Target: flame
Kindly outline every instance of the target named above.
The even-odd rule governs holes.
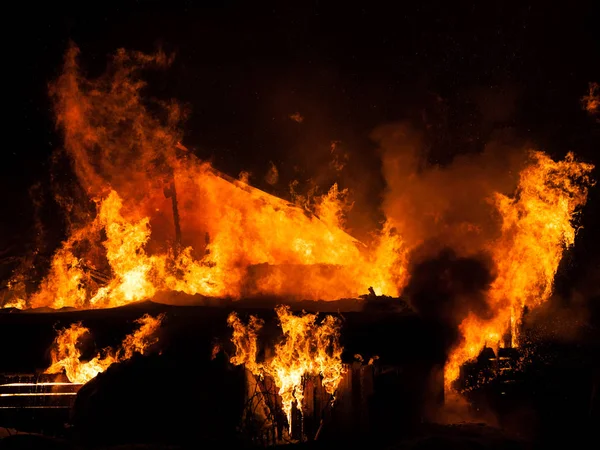
[[[181,144],[177,125],[184,113],[173,104],[164,105],[167,113],[166,123],[159,122],[147,109],[139,93],[144,84],[136,78],[140,68],[169,63],[164,54],[150,56],[119,51],[106,75],[94,80],[83,78],[76,61],[77,49],[72,47],[67,53],[63,73],[50,90],[56,106],[57,123],[64,133],[65,150],[72,160],[74,169],[85,192],[96,204],[95,211],[77,209],[82,205],[69,205],[74,216],[69,237],[55,253],[49,273],[35,293],[28,298],[29,306],[74,307],[83,308],[112,307],[151,298],[159,291],[177,291],[192,295],[239,298],[245,295],[284,295],[299,299],[334,300],[343,297],[358,297],[374,284],[379,293],[397,296],[406,277],[404,241],[386,225],[368,247],[350,236],[344,228],[344,215],[350,206],[347,191],[334,184],[324,196],[312,196],[299,207],[218,172],[209,164],[198,159]],[[175,218],[181,225],[181,244],[174,227]],[[178,216],[174,216],[173,202],[177,202]]]
[[[304,121],[304,117],[298,112],[295,112],[289,116],[290,119],[298,123],[302,123]]]
[[[233,330],[232,342],[235,344],[236,354],[230,357],[230,362],[235,365],[243,365],[255,375],[262,375],[263,365],[257,362],[258,344],[258,334],[264,323],[262,320],[254,316],[250,316],[249,323],[245,326],[234,311],[227,317],[228,324]]]
[[[3,305],[3,308],[12,308],[19,309],[21,310],[26,308],[26,302],[24,299],[20,298],[15,300],[7,302]]]
[[[594,115],[598,114],[600,111],[600,83],[593,82],[589,84],[589,88],[588,92],[582,99],[582,103],[583,107],[589,114]]]
[[[498,193],[493,201],[502,217],[502,235],[489,246],[497,267],[497,277],[490,290],[488,301],[495,315],[489,320],[479,318],[473,314],[468,315],[459,326],[464,340],[451,354],[445,370],[445,381],[448,388],[458,377],[463,363],[476,357],[485,345],[496,346],[509,324],[513,329],[513,338],[518,339],[518,330],[515,325],[525,307],[532,308],[546,301],[552,293],[554,278],[564,251],[574,243],[576,231],[574,221],[576,212],[587,200],[588,187],[592,184],[589,174],[594,169],[592,165],[576,161],[573,154],[569,153],[565,160],[556,162],[542,152],[536,151],[531,153],[531,162],[521,173],[517,193],[513,198]]]
[[[3,295],[2,308],[13,308],[22,310],[27,308],[25,274],[18,268],[6,284],[7,292]]]
[[[77,63],[78,49],[72,46],[67,52],[62,74],[51,86],[57,124],[64,136],[64,151],[70,158],[79,185],[72,197],[61,197],[69,218],[68,236],[53,256],[49,272],[32,295],[21,297],[28,307],[113,307],[156,297],[157,293],[174,291],[192,295],[238,299],[244,296],[271,295],[295,299],[331,300],[362,295],[371,285],[377,295],[399,296],[408,281],[408,254],[429,237],[410,229],[411,215],[426,214],[442,218],[453,203],[424,189],[433,207],[390,211],[370,243],[359,242],[350,235],[344,220],[352,204],[349,192],[335,184],[322,196],[313,191],[304,197],[292,193],[293,204],[248,185],[249,173],[242,173],[243,180],[228,177],[195,156],[182,143],[181,124],[187,112],[175,102],[155,102],[152,114],[141,94],[144,85],[139,76],[142,69],[168,66],[172,59],[160,52],[154,55],[118,50],[105,74],[93,80],[83,75]],[[451,354],[446,369],[447,386],[458,377],[461,364],[476,356],[484,345],[497,342],[509,323],[515,329],[524,306],[535,306],[548,299],[563,250],[573,244],[575,233],[573,218],[586,200],[592,166],[575,161],[572,155],[557,163],[541,152],[532,152],[530,164],[521,172],[519,188],[514,198],[497,193],[492,201],[503,220],[501,236],[491,242],[475,244],[492,254],[498,275],[487,298],[492,315],[483,319],[470,313],[459,326],[464,339]],[[330,145],[334,168],[342,169],[347,159],[336,141]],[[395,170],[406,176],[410,165],[400,159],[386,163],[386,180]],[[302,396],[295,379],[289,384],[281,378],[282,395]],[[597,86],[591,86],[585,105],[589,111],[596,111]],[[479,235],[479,223],[463,223],[470,235]],[[411,176],[396,187],[410,191]],[[294,321],[279,309],[280,320]],[[442,221],[429,224],[438,233]],[[276,184],[275,169],[267,178]],[[247,326],[261,328],[259,322]]]
[[[290,207],[281,200],[256,190],[250,190],[256,200],[248,205],[246,194],[221,204],[222,214],[215,221],[213,239],[204,258],[196,260],[193,247],[186,247],[176,256],[170,251],[149,256],[145,249],[151,235],[148,217],[134,219],[123,214],[123,201],[114,189],[99,204],[99,212],[95,219],[73,234],[54,255],[50,272],[30,301],[31,306],[111,307],[151,298],[159,291],[175,290],[195,295],[240,297],[246,288],[249,266],[263,264],[314,265],[313,277],[308,279],[289,268],[275,269],[256,279],[249,293],[293,295],[311,299],[335,299],[345,296],[358,296],[366,285],[374,285],[379,292],[398,295],[398,280],[403,277],[401,239],[385,226],[377,247],[379,251],[367,257],[360,250],[356,241],[339,227],[340,213],[335,199],[339,192],[335,186],[316,208],[324,219],[306,215],[302,210]],[[88,257],[81,258],[74,255],[76,250],[99,241],[101,232],[105,233],[104,248],[110,276],[107,284],[101,287],[89,282],[89,275],[83,267],[93,266]],[[214,196],[219,191],[225,194],[228,186],[240,188],[216,176],[205,173],[204,187],[214,182]]]
[[[257,362],[258,344],[258,334],[263,325],[263,321],[251,315],[247,325],[243,324],[234,312],[228,317],[228,323],[233,329],[232,341],[237,351],[230,359],[231,363],[245,366],[250,372],[259,377],[270,376],[275,382],[282,401],[282,408],[286,415],[290,427],[293,402],[301,409],[303,398],[303,381],[306,376],[320,374],[325,391],[334,396],[344,372],[341,360],[342,349],[339,343],[339,320],[332,316],[327,316],[318,324],[316,314],[293,315],[288,306],[278,306],[276,311],[283,333],[283,340],[274,347],[274,356],[266,362]]]
[[[155,318],[148,315],[145,315],[135,321],[141,326],[136,331],[125,338],[117,351],[110,349],[105,349],[102,355],[98,354],[89,361],[81,361],[81,352],[78,347],[83,337],[90,333],[89,329],[83,326],[81,322],[73,324],[69,327],[59,331],[56,338],[51,353],[52,363],[45,373],[54,374],[64,372],[71,383],[85,384],[113,364],[131,358],[135,352],[143,354],[158,339],[154,336],[163,319],[163,314]]]
[[[147,217],[138,221],[125,219],[122,213],[122,200],[115,191],[110,191],[107,197],[100,203],[99,212],[95,219],[74,233],[54,255],[49,275],[43,280],[41,289],[30,298],[31,306],[49,306],[60,307],[69,306],[82,307],[117,306],[151,297],[155,291],[153,284],[146,278],[152,265],[151,260],[145,253],[143,248],[149,238],[150,233]],[[107,235],[103,244],[106,250],[105,255],[113,274],[108,284],[99,288],[91,296],[89,276],[84,269],[84,260],[73,255],[76,247],[88,244],[93,245],[100,240],[101,230]]]

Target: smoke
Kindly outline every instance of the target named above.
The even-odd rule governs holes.
[[[555,293],[550,299],[529,313],[525,324],[531,337],[541,340],[564,342],[590,342],[600,337],[600,320],[598,299],[600,299],[600,265],[598,260],[592,260],[590,265],[580,269],[581,279],[567,292],[560,294]]]
[[[488,291],[495,278],[494,265],[489,255],[484,253],[467,257],[459,256],[449,247],[440,248],[436,242],[429,242],[415,250],[411,255],[410,280],[403,293],[419,315],[436,324],[440,338],[438,342],[439,355],[447,360],[450,353],[463,339],[459,328],[462,321],[470,314],[484,321],[493,317],[495,313],[488,303]],[[439,403],[439,391],[444,379],[443,369],[434,366],[430,375],[431,384],[422,409],[428,419],[438,423],[476,422],[497,425],[497,420],[491,409],[483,404],[479,404],[477,412],[473,412],[465,398],[452,391],[445,393],[443,407]]]
[[[447,166],[433,165],[427,162],[428,150],[424,136],[407,123],[383,125],[373,132],[372,138],[379,144],[383,173],[387,186],[383,196],[382,209],[388,219],[392,221],[404,239],[415,247],[429,240],[434,239],[462,254],[475,253],[484,250],[486,245],[500,234],[501,220],[491,199],[497,193],[510,195],[516,190],[520,171],[526,161],[527,155],[525,146],[508,133],[497,134],[481,153],[456,156]]]
[[[458,328],[461,322],[470,312],[484,320],[488,319],[494,314],[487,303],[486,294],[495,278],[492,262],[488,255],[483,254],[466,257],[458,256],[455,251],[447,247],[436,250],[436,244],[428,243],[414,251],[412,257],[411,278],[404,291],[413,307],[422,317],[438,322],[443,329],[445,351],[449,351],[459,338]]]
[[[160,51],[153,55],[119,50],[113,58],[106,73],[96,79],[88,79],[83,76],[78,65],[79,49],[72,43],[66,53],[63,73],[50,86],[49,92],[54,104],[57,126],[64,132],[64,146],[80,183],[89,198],[106,193],[107,184],[121,191],[126,191],[138,201],[146,197],[149,188],[157,183],[157,174],[168,179],[171,169],[169,163],[181,138],[179,128],[185,112],[178,104],[155,100],[153,104],[156,114],[149,114],[150,109],[140,92],[146,85],[135,75],[143,69],[167,67],[173,61]],[[153,176],[149,176],[149,168],[153,169]]]
[[[406,123],[383,125],[374,131],[372,138],[379,144],[383,173],[387,186],[383,196],[382,209],[390,225],[401,235],[409,256],[408,275],[403,293],[421,315],[439,323],[444,333],[443,345],[447,361],[446,383],[448,388],[458,375],[461,364],[477,356],[477,352],[487,343],[498,343],[510,320],[515,319],[525,305],[532,308],[544,303],[552,293],[554,278],[565,248],[574,244],[573,213],[586,202],[591,165],[577,162],[571,153],[562,161],[556,162],[543,153],[531,151],[509,133],[497,134],[480,150],[458,155],[445,164],[436,163],[425,135]]]
[[[512,196],[517,189],[520,171],[527,162],[527,148],[508,132],[497,133],[481,152],[457,155],[447,165],[433,164],[428,160],[430,149],[426,136],[408,123],[397,123],[380,126],[372,134],[372,138],[379,146],[383,175],[387,185],[382,198],[382,211],[404,240],[409,252],[409,280],[402,293],[421,315],[440,324],[443,331],[443,349],[445,356],[461,341],[459,326],[469,313],[485,321],[493,318],[496,308],[491,305],[488,291],[496,276],[490,247],[502,234],[502,219],[493,200],[496,193]]]

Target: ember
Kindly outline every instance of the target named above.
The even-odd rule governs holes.
[[[582,98],[582,103],[585,110],[592,115],[598,115],[600,112],[600,84],[595,82],[589,83],[589,90],[587,95]]]

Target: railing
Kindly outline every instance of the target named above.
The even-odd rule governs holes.
[[[72,383],[62,377],[53,375],[19,374],[13,375],[0,375],[0,409],[4,410],[9,409],[68,409],[72,407],[78,392],[82,385],[78,383]]]

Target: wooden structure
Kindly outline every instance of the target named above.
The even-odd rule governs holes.
[[[429,401],[423,397],[410,397],[407,390],[415,387],[414,391],[421,391],[410,380],[421,377],[425,384],[432,382],[415,366],[396,367],[380,365],[376,362],[368,364],[356,362],[344,365],[345,371],[334,397],[323,388],[319,375],[306,377],[304,381],[304,396],[302,405],[294,404],[292,412],[292,423],[288,426],[287,419],[281,408],[281,402],[274,382],[270,378],[260,380],[246,370],[246,405],[243,432],[256,443],[263,446],[319,440],[333,440],[353,438],[359,439],[369,435],[378,430],[392,426],[397,430],[404,425],[408,427],[423,419],[415,411],[415,404]],[[436,380],[440,386],[433,386],[431,398],[443,402],[443,397],[436,392],[443,393],[443,376]],[[397,425],[393,426],[394,421],[398,421]]]
[[[5,410],[34,409],[67,409],[71,408],[81,384],[69,382],[65,377],[61,376],[41,374],[3,374],[0,378],[0,409]]]
[[[63,375],[31,374],[5,374],[0,375],[0,418],[3,426],[14,427],[22,431],[47,431],[52,434],[64,426],[68,421],[71,409],[75,401],[78,392],[82,385],[69,382]]]

